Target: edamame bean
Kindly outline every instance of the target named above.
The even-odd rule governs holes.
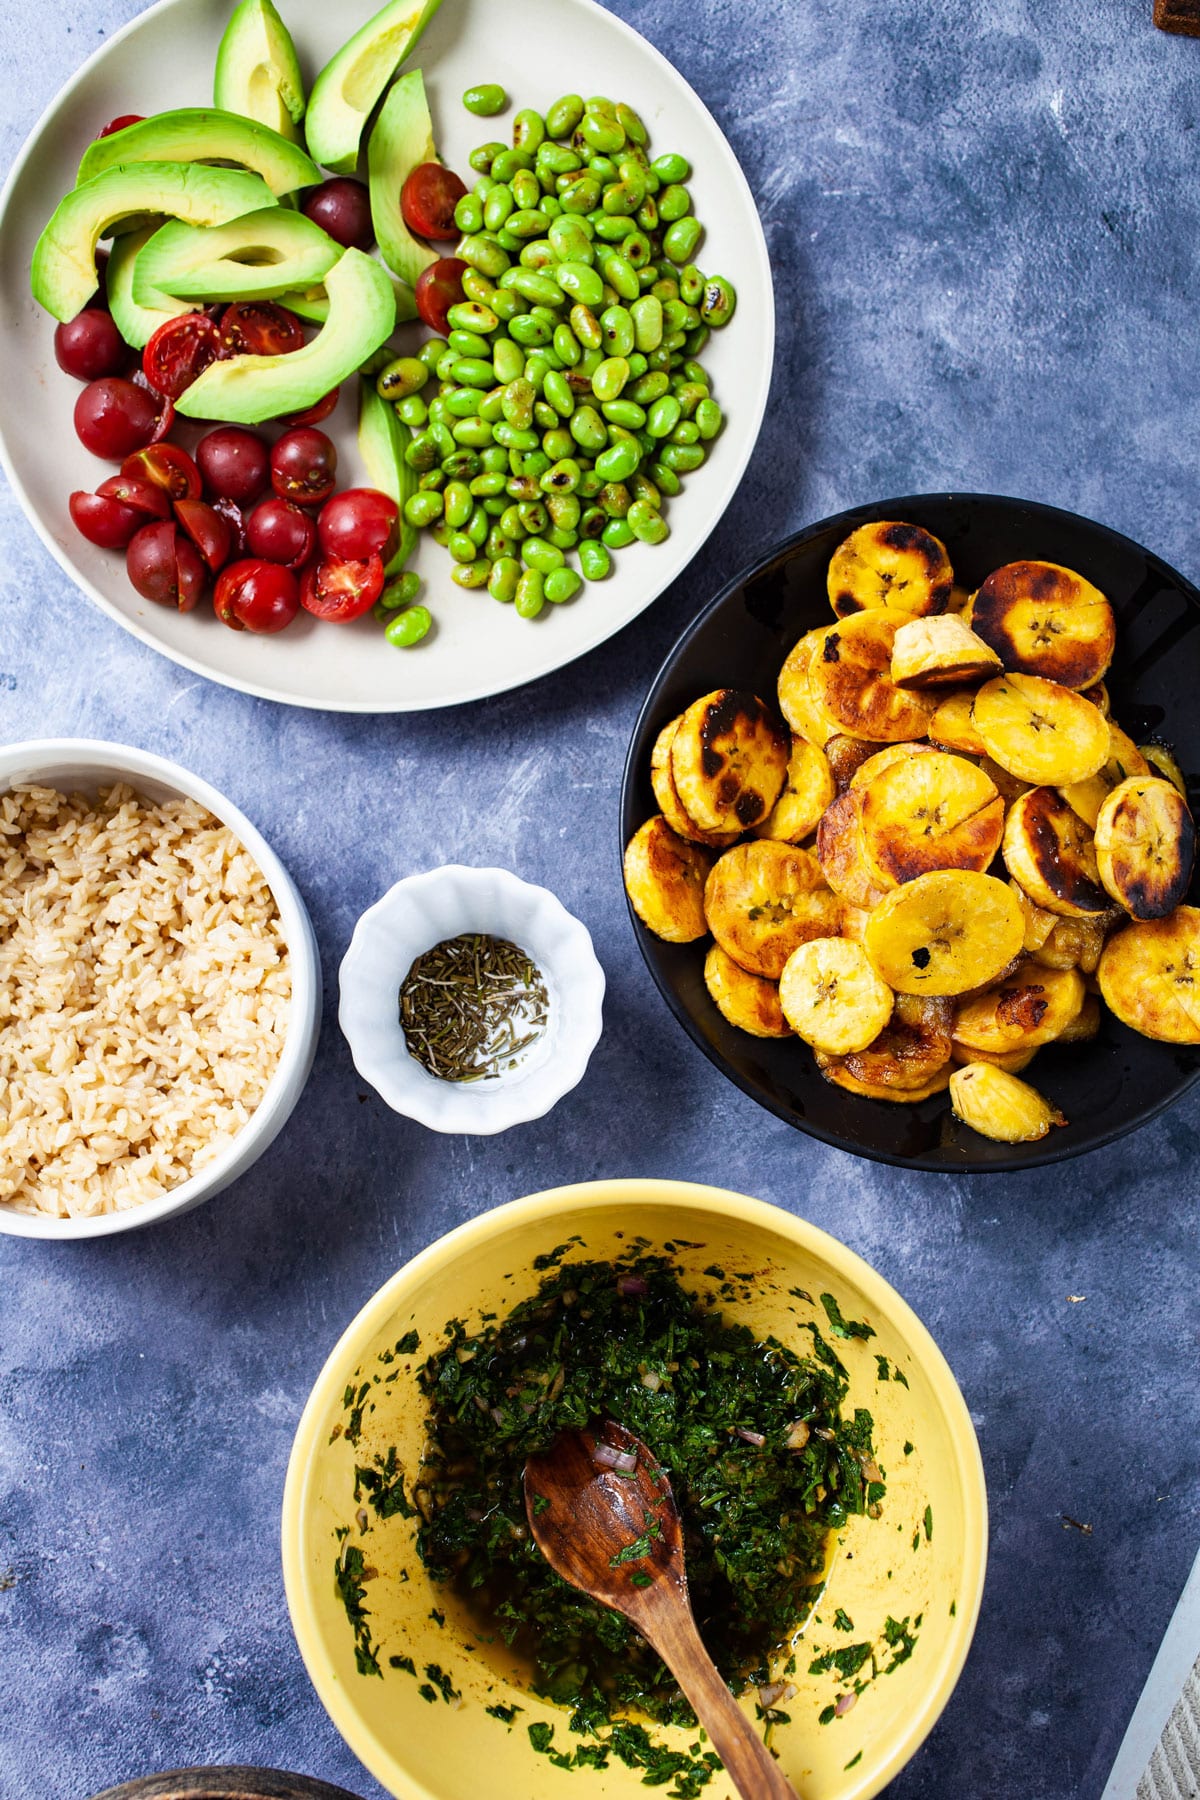
[[[641,458],[641,450],[636,440],[625,438],[613,443],[596,458],[595,469],[607,483],[621,483],[636,470]]]
[[[681,271],[678,279],[679,297],[685,304],[695,306],[699,304],[703,295],[705,284],[705,277],[695,264],[689,262]]]
[[[455,361],[449,378],[462,387],[486,390],[494,386],[496,378],[493,363],[475,357],[459,357]]]
[[[724,421],[722,410],[716,401],[709,397],[698,403],[694,415],[694,421],[698,429],[700,438],[707,441],[715,437],[721,429]]]
[[[669,225],[663,237],[663,251],[669,261],[680,266],[690,262],[703,234],[703,228],[699,220],[693,215],[687,215]]]
[[[664,371],[655,370],[647,373],[633,383],[627,390],[628,397],[643,407],[647,407],[669,391],[669,377]]]
[[[625,257],[615,250],[601,257],[600,268],[605,282],[613,288],[622,300],[636,301],[641,291],[637,272]]]
[[[567,455],[554,462],[540,477],[540,485],[543,491],[553,495],[573,494],[579,483],[581,472],[580,465],[575,458]]]
[[[675,444],[691,445],[699,441],[699,430],[693,419],[684,419],[673,429],[669,441]]]
[[[521,169],[513,174],[510,185],[517,211],[538,211],[541,196],[541,187],[536,174],[529,170]]]
[[[523,541],[520,547],[521,558],[526,567],[535,569],[544,576],[563,566],[565,559],[563,552],[548,542],[544,537],[530,536]]]
[[[561,604],[574,598],[582,586],[582,579],[576,571],[563,565],[545,576],[543,585],[545,601],[555,604]]]
[[[493,563],[488,580],[488,589],[493,598],[502,603],[508,604],[514,601],[521,572],[521,566],[514,557],[508,555],[496,559]]]
[[[615,116],[625,130],[627,140],[638,147],[644,147],[648,142],[648,135],[646,127],[640,117],[633,109],[623,102],[618,102],[615,108]]]
[[[660,439],[668,438],[680,419],[681,411],[679,401],[672,395],[662,395],[649,409],[646,428],[653,438]]]
[[[497,381],[507,384],[519,379],[523,373],[525,358],[519,346],[506,336],[496,337],[492,347],[494,367]]]
[[[474,505],[471,493],[466,483],[460,480],[449,481],[443,493],[443,513],[447,524],[454,529],[460,529],[468,523],[474,509]]]
[[[645,501],[656,510],[661,510],[662,498],[660,490],[639,470],[630,478],[629,485],[633,499]]]
[[[545,504],[554,527],[563,532],[577,533],[582,511],[581,503],[575,494],[569,491],[552,491],[547,494]],[[547,471],[548,476],[554,471]],[[544,484],[548,477],[543,477]]]
[[[729,321],[736,307],[736,292],[731,283],[721,276],[709,276],[703,285],[703,292],[698,302],[702,324],[718,329]]]
[[[611,549],[623,548],[636,540],[632,529],[624,518],[610,518],[601,535],[601,542]]]
[[[615,113],[607,114],[589,107],[585,111],[578,128],[578,132],[587,146],[596,152],[606,155],[622,149],[626,141],[626,134]]]
[[[518,503],[518,513],[525,535],[538,536],[547,529],[549,522],[549,515],[540,499]]]
[[[627,217],[633,215],[643,203],[645,196],[643,184],[624,180],[607,184],[602,194],[602,209],[606,214]]]
[[[425,402],[419,394],[411,394],[396,403],[397,416],[412,429],[419,430],[428,423],[428,409]]]
[[[475,357],[489,360],[491,352],[488,339],[472,331],[459,329],[450,331],[448,339],[449,348],[458,356]]]
[[[395,616],[386,628],[384,635],[389,644],[397,648],[409,648],[420,642],[428,633],[432,624],[431,614],[425,606],[412,606]]]
[[[682,444],[668,441],[661,449],[660,456],[662,463],[672,471],[678,474],[689,473],[702,465],[706,458],[706,452],[700,443]]]
[[[451,580],[457,585],[466,589],[477,589],[485,586],[490,573],[491,565],[486,559],[478,558],[466,563],[459,563],[451,571]]]
[[[611,557],[608,550],[599,538],[587,538],[579,544],[578,552],[580,567],[585,578],[589,581],[596,581],[604,579],[610,574],[612,565]]]
[[[662,189],[657,198],[658,218],[667,225],[687,216],[691,210],[691,197],[686,187],[677,183],[671,183]]]
[[[511,188],[505,184],[495,183],[485,200],[482,211],[482,224],[485,229],[494,233],[504,226],[515,208],[516,204]]]
[[[560,174],[573,174],[579,172],[583,167],[580,156],[568,145],[545,141],[539,148],[536,155],[536,170],[540,176],[549,176],[553,182]]]
[[[570,368],[579,363],[581,353],[579,344],[570,328],[565,322],[555,328],[551,345],[566,368]]]
[[[477,414],[463,418],[458,419],[452,429],[452,434],[456,443],[473,447],[479,447],[493,441],[494,427]]]
[[[609,358],[627,358],[634,349],[635,334],[631,313],[623,306],[616,304],[605,309],[599,320],[601,328],[604,348]],[[629,372],[627,366],[626,379]]]
[[[603,450],[607,444],[608,436],[605,424],[598,411],[590,403],[577,406],[571,417],[569,428],[573,440],[587,453],[595,453]]]
[[[682,484],[678,475],[662,461],[654,461],[649,466],[649,475],[662,493],[670,497],[676,497],[682,490]]]
[[[573,301],[590,308],[601,305],[604,291],[604,284],[600,276],[588,262],[567,261],[559,263],[554,273],[561,291]]]
[[[567,138],[574,132],[583,117],[584,103],[580,95],[572,93],[561,97],[553,103],[547,111],[545,118],[547,130],[551,138]]]
[[[543,142],[546,135],[545,123],[541,115],[533,109],[527,108],[516,113],[513,125],[513,139],[514,147],[529,152],[536,152]]]
[[[481,231],[483,224],[483,205],[475,195],[468,193],[460,198],[455,207],[454,223],[462,233],[475,233]]]
[[[376,378],[376,390],[382,398],[389,400],[401,400],[423,388],[428,380],[431,372],[427,364],[416,357],[405,356],[389,362]]]
[[[469,490],[472,495],[482,499],[498,496],[504,492],[505,482],[505,475],[496,471],[485,471],[475,476],[470,482]]]
[[[559,195],[560,203],[565,214],[588,214],[599,205],[601,197],[601,186],[596,177],[589,172],[570,182]]]
[[[595,259],[592,243],[576,217],[564,215],[551,221],[548,232],[548,239],[559,262],[564,263],[592,265]]]
[[[634,342],[638,351],[644,353],[656,349],[663,339],[663,311],[661,302],[652,294],[646,293],[635,299],[629,310],[633,326]]]
[[[528,568],[521,575],[517,584],[515,596],[515,609],[519,617],[529,619],[536,618],[543,609],[544,601],[543,577],[536,569]]]
[[[515,342],[527,347],[544,346],[551,341],[552,329],[545,321],[530,314],[521,314],[508,322],[509,335]]]
[[[545,399],[558,415],[564,418],[569,418],[575,409],[575,397],[568,382],[560,371],[551,370],[546,373],[543,385]]]
[[[511,183],[514,176],[519,172],[532,172],[534,163],[534,155],[519,147],[506,150],[496,157],[492,165],[491,175],[495,180]]]
[[[437,491],[419,490],[406,499],[403,510],[406,522],[418,528],[430,525],[443,517],[443,495]]]
[[[465,109],[476,116],[491,117],[504,110],[508,103],[508,96],[501,84],[485,83],[472,86],[463,93],[462,102]]]
[[[465,564],[475,560],[477,547],[471,537],[464,531],[451,529],[446,540],[446,546],[452,558],[458,563]]]
[[[664,184],[683,182],[691,175],[691,166],[687,159],[678,153],[664,153],[653,160],[649,166]]]
[[[420,578],[415,570],[406,570],[386,585],[381,594],[378,604],[385,612],[391,612],[401,607],[410,605],[420,590]]]
[[[624,357],[617,354],[602,361],[592,376],[592,390],[596,399],[602,403],[618,399],[629,377],[629,366]]]
[[[651,544],[659,544],[669,536],[669,526],[661,514],[645,500],[636,500],[631,504],[627,517],[627,522],[640,542]]]
[[[458,256],[493,280],[509,269],[511,259],[495,235],[479,231],[462,239],[457,252]]]
[[[584,350],[600,350],[603,345],[603,333],[599,320],[589,307],[581,303],[577,303],[570,308],[569,321],[575,337]]]

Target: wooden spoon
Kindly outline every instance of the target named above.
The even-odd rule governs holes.
[[[797,1796],[710,1659],[697,1630],[688,1593],[680,1519],[667,1475],[644,1444],[621,1426],[606,1420],[599,1430],[564,1433],[547,1453],[528,1458],[524,1472],[525,1507],[532,1535],[553,1569],[572,1585],[627,1617],[673,1672],[743,1800],[797,1800]]]

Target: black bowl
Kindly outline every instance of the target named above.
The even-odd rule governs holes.
[[[311,1777],[293,1773],[238,1765],[184,1768],[138,1779],[93,1796],[93,1800],[358,1800],[348,1791]]]
[[[773,704],[779,668],[801,634],[831,621],[825,575],[833,550],[853,528],[880,517],[912,521],[945,541],[959,584],[973,590],[993,568],[1022,557],[1054,561],[1079,571],[1112,599],[1118,624],[1118,650],[1107,679],[1114,715],[1137,742],[1159,734],[1172,744],[1185,770],[1200,769],[1200,711],[1195,704],[1200,662],[1200,592],[1154,555],[1100,524],[1045,505],[993,496],[928,495],[862,505],[810,526],[774,549],[719,594],[679,639],[655,679],[634,731],[624,774],[621,808],[622,846],[657,808],[649,780],[651,748],[662,726],[705,692],[724,685],[752,690]],[[954,1119],[945,1093],[913,1106],[856,1097],[823,1081],[809,1050],[797,1040],[758,1040],[729,1025],[708,997],[702,974],[707,941],[677,947],[648,932],[630,908],[635,933],[650,971],[677,1019],[714,1064],[766,1108],[815,1138],[868,1158],[919,1169],[963,1171],[1002,1170],[1055,1162],[1110,1142],[1163,1111],[1200,1076],[1200,1049],[1157,1043],[1132,1032],[1104,1010],[1099,1037],[1090,1043],[1041,1049],[1031,1079],[1062,1109],[1070,1123],[1035,1143],[1011,1146],[985,1140]]]

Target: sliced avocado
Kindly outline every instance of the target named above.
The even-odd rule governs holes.
[[[412,236],[403,220],[400,203],[401,188],[409,172],[421,163],[436,160],[432,126],[421,70],[413,70],[397,80],[390,90],[368,140],[368,161],[370,206],[376,238],[385,261],[405,281],[413,286],[423,269],[438,259],[436,252]]]
[[[303,81],[292,38],[271,0],[241,0],[229,20],[219,45],[214,74],[214,104],[221,110],[244,116],[273,130],[290,141],[300,142],[299,126],[306,108]]]
[[[122,233],[113,240],[106,273],[106,289],[111,316],[124,340],[135,349],[142,349],[158,327],[172,317],[197,309],[197,304],[151,290],[140,304],[133,296],[134,271],[139,252],[160,227],[155,223],[138,231]]]
[[[393,405],[378,395],[374,378],[360,381],[358,443],[371,485],[391,497],[400,509],[400,540],[396,551],[385,570],[389,576],[402,569],[416,547],[417,531],[403,518],[404,501],[417,490],[418,476],[404,460],[404,451],[411,439],[411,430],[398,416]]]
[[[315,286],[300,290],[291,290],[277,296],[278,302],[305,320],[323,324],[329,315],[329,298],[323,286]],[[407,284],[389,275],[396,303],[395,321],[397,325],[413,320],[418,316],[413,291]]]
[[[145,305],[156,289],[182,299],[217,301],[275,297],[291,289],[319,284],[342,254],[342,247],[303,214],[274,206],[216,226],[194,226],[175,219],[162,226],[139,256],[134,277],[134,299]]]
[[[188,108],[157,114],[91,143],[83,157],[76,177],[79,184],[114,166],[148,161],[219,162],[238,164],[259,174],[276,197],[322,182],[321,172],[300,147],[264,125],[228,112],[207,108]]]
[[[176,410],[185,416],[251,424],[309,408],[347,377],[388,338],[394,326],[395,309],[391,282],[382,266],[359,250],[347,249],[325,278],[330,310],[325,325],[311,342],[291,354],[269,355],[244,354],[210,364],[177,399]]]
[[[347,41],[316,78],[310,94],[305,130],[309,151],[318,162],[336,173],[352,174],[357,164],[360,141],[366,121],[392,75],[412,50],[440,5],[442,0],[391,0]]]
[[[97,288],[95,253],[97,241],[122,221],[140,216],[168,214],[198,225],[216,224],[276,204],[260,174],[183,162],[144,162],[111,168],[80,185],[61,201],[39,238],[32,258],[31,285],[34,298],[59,320],[71,320]]]

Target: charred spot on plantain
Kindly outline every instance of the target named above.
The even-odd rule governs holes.
[[[1063,901],[1089,912],[1105,912],[1110,903],[1104,889],[1062,857],[1059,835],[1055,829],[1054,818],[1064,819],[1068,830],[1066,848],[1070,850],[1083,845],[1090,836],[1083,824],[1050,788],[1033,789],[1025,798],[1024,810],[1026,830],[1031,842],[1035,864],[1050,889]]]
[[[1001,996],[996,1007],[997,1017],[1005,1024],[1021,1030],[1035,1030],[1041,1023],[1049,1008],[1044,987],[1034,984],[1010,990]]]
[[[734,812],[739,821],[748,828],[757,823],[764,817],[767,810],[763,796],[751,790],[747,789],[738,796],[733,805]]]
[[[921,946],[911,952],[911,959],[915,967],[921,970],[927,969],[931,961],[931,951],[926,947]]]
[[[845,617],[865,610],[862,601],[854,594],[846,590],[840,590],[832,599],[833,608],[837,617]]]
[[[825,638],[822,653],[823,661],[830,664],[837,664],[840,660],[840,638],[836,632],[829,632]]]

